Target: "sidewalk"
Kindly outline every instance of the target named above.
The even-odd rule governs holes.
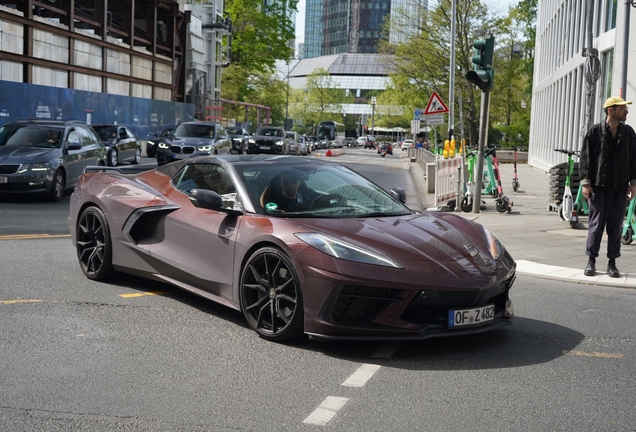
[[[607,244],[605,236],[601,245],[601,252],[597,260],[597,275],[593,277],[584,277],[583,270],[587,262],[585,251],[588,221],[587,216],[580,216],[580,221],[576,229],[570,228],[569,224],[561,220],[556,212],[547,210],[549,186],[549,175],[526,164],[518,164],[517,169],[520,186],[517,192],[512,191],[513,163],[500,164],[504,193],[514,204],[511,213],[498,213],[494,206],[494,199],[489,195],[481,197],[486,203],[486,209],[478,213],[466,213],[459,211],[457,215],[479,222],[493,232],[516,261],[518,274],[584,284],[636,288],[636,241],[629,245],[622,245],[621,256],[617,261],[617,266],[621,273],[621,278],[610,278],[605,272],[607,261],[605,253]],[[434,207],[434,195],[426,193],[426,186],[424,182],[424,172],[420,166],[407,160],[411,174],[415,182],[423,208]]]

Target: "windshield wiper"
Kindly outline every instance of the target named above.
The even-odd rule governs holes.
[[[372,213],[368,213],[356,216],[358,218],[378,217],[395,216],[399,216],[411,214],[407,212],[370,212]]]

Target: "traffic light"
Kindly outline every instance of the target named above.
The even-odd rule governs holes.
[[[490,36],[483,40],[475,41],[473,45],[476,52],[472,59],[475,69],[466,73],[466,78],[478,87],[483,91],[489,91],[493,89],[494,71],[492,67],[494,48],[494,36]]]

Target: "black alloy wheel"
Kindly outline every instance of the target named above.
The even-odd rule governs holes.
[[[53,202],[59,202],[64,194],[65,184],[65,176],[62,170],[58,169],[54,173],[50,191],[48,192],[47,199]]]
[[[109,227],[104,213],[98,207],[92,206],[85,209],[82,213],[78,221],[76,233],[77,240],[76,245],[78,259],[82,270],[89,279],[99,281],[104,281],[110,279],[115,273],[112,263],[112,246]]]
[[[271,247],[264,247],[252,254],[243,268],[240,283],[240,300],[242,310],[250,326],[263,338],[271,341],[280,342],[291,340],[300,337],[304,331],[303,301],[298,277],[291,261],[287,255],[278,249]]]

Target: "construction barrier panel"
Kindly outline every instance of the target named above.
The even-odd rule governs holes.
[[[462,157],[457,157],[446,159],[440,158],[436,158],[435,179],[435,205],[436,207],[456,197],[457,195],[457,183],[459,174],[458,167],[461,166],[462,161]]]

